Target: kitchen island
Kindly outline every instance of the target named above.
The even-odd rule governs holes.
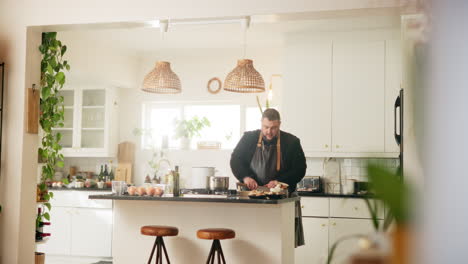
[[[205,263],[211,246],[211,241],[198,239],[196,235],[196,230],[204,228],[229,228],[235,230],[236,238],[221,242],[227,263],[294,263],[294,221],[295,213],[294,204],[298,197],[275,200],[260,200],[234,196],[230,197],[209,198],[197,197],[157,197],[118,195],[90,195],[89,199],[108,199],[113,200],[113,222],[112,255],[114,264],[135,263],[146,263],[154,241],[153,237],[144,236],[140,234],[140,227],[146,225],[163,225],[176,226],[179,230],[178,236],[165,238],[165,243],[172,263]]]

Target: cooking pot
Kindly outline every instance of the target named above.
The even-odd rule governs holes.
[[[210,176],[208,177],[207,178],[207,189],[211,190],[212,191],[228,191],[229,185],[229,177],[214,176]]]
[[[192,188],[197,189],[209,188],[209,183],[207,177],[212,176],[214,176],[216,171],[214,167],[192,167]]]

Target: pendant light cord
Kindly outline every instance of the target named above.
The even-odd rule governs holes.
[[[247,28],[245,28],[244,31],[244,35],[243,40],[244,38],[243,45],[243,58],[246,59],[246,51],[247,35]]]

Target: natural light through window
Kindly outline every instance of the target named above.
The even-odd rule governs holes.
[[[201,118],[206,117],[209,121],[211,125],[200,132],[201,136],[197,139],[198,141],[219,142],[221,143],[221,148],[228,149],[234,148],[239,139],[240,125],[240,105],[189,105],[184,108],[185,117],[187,121],[195,116]],[[196,148],[196,142],[192,142],[192,148]]]
[[[167,139],[167,143],[169,148],[179,148],[179,141],[174,138],[175,133],[174,128],[174,119],[180,119],[182,113],[180,107],[166,107],[150,104],[145,108],[148,108],[146,112],[147,116],[145,123],[143,134],[143,146],[146,148],[156,147],[157,148],[161,148],[163,144],[163,140]]]

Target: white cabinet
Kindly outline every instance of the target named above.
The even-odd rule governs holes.
[[[332,101],[331,92],[331,64],[332,48],[331,41],[320,41],[304,38],[287,47],[287,56],[285,56],[284,81],[286,84],[282,104],[282,114],[284,117],[282,123],[283,129],[292,133],[301,139],[301,144],[305,153],[318,152],[329,152],[331,149],[331,105]]]
[[[399,150],[393,138],[394,124],[393,105],[400,86],[401,74],[399,48],[400,43],[397,30],[338,32],[320,34],[306,33],[287,35],[285,46],[283,73],[284,77],[281,106],[283,118],[282,128],[300,138],[306,157],[397,157]]]
[[[330,218],[329,238],[329,242],[330,248],[339,240],[345,237],[356,235],[366,235],[375,232],[372,224],[372,220],[368,219],[356,219],[334,218]],[[349,258],[352,254],[357,252],[359,250],[358,243],[358,237],[344,240],[339,243],[336,249],[334,254],[332,263],[336,264],[340,263],[348,263]]]
[[[362,199],[314,197],[301,197],[302,213],[302,218],[304,231],[305,245],[295,249],[295,264],[303,264],[326,263],[329,251],[335,242],[347,236],[356,234],[365,235],[375,232],[366,204]],[[358,249],[357,244],[358,239],[352,239],[340,243],[336,251],[333,263],[346,263],[345,260]],[[382,224],[384,218],[383,209],[378,214],[380,224]]]
[[[44,233],[51,233],[51,236],[48,238],[46,243],[37,245],[38,249],[43,252],[54,255],[70,255],[71,235],[71,230],[70,225],[72,221],[72,216],[70,212],[70,208],[64,207],[53,207],[50,212],[51,222],[51,226],[44,226]]]
[[[54,132],[60,132],[62,136],[61,144],[63,148],[62,153],[67,157],[111,157],[116,155],[117,145],[117,99],[116,94],[113,88],[85,87],[77,87],[73,89],[65,89],[60,92],[64,99],[64,127],[60,128],[54,128]]]
[[[341,42],[333,44],[333,120],[333,151],[338,152],[384,152],[384,73],[385,43],[382,41],[374,42]]]
[[[303,223],[305,242],[305,246],[297,247],[295,253],[295,264],[321,264],[326,263],[327,258],[328,254],[328,242],[329,222],[329,218],[319,218],[303,217]]]
[[[77,208],[76,209],[73,217],[71,235],[71,255],[78,256],[111,256],[112,224],[112,210],[110,209]]]
[[[401,43],[399,39],[397,40],[386,40],[385,69],[385,99],[386,97],[385,104],[385,151],[390,152],[399,153],[400,149],[395,140],[394,135],[395,120],[394,113],[394,104],[400,90],[402,77],[401,67]]]
[[[69,191],[55,191],[54,197],[51,201],[52,209],[50,212],[51,218],[51,226],[44,226],[44,232],[52,234],[46,243],[38,245],[38,250],[52,255],[73,256],[104,257],[111,257],[112,223],[112,201],[98,201],[94,200],[90,201],[87,197],[93,194],[107,194],[105,192]]]

